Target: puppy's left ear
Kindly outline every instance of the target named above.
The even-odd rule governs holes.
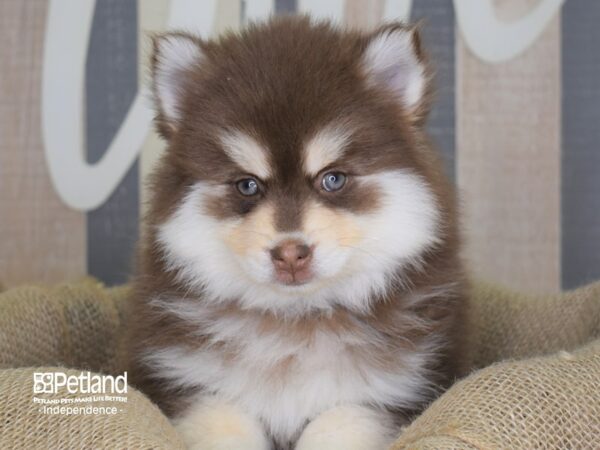
[[[430,91],[431,71],[421,48],[420,37],[416,26],[409,27],[399,23],[395,23],[381,27],[369,36],[366,48],[362,57],[362,65],[369,84],[386,90],[396,98],[412,122],[419,123],[424,120],[428,112]]]

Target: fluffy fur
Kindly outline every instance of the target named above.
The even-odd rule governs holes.
[[[130,340],[131,378],[173,419],[190,448],[361,449],[384,449],[405,422],[462,372],[462,319],[465,295],[454,194],[424,133],[431,74],[415,29],[394,23],[366,35],[301,18],[285,17],[207,42],[179,32],[156,38],[153,69],[158,128],[170,145],[152,180],[153,195],[140,248],[139,272],[131,305],[134,322]],[[308,264],[301,282],[280,282],[272,250],[291,241],[305,248]],[[342,174],[346,183],[336,192],[324,189],[324,176]],[[243,196],[238,184],[250,178],[258,187],[255,194]]]

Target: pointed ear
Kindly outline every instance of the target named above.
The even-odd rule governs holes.
[[[181,115],[181,108],[185,88],[191,70],[200,63],[203,57],[200,40],[190,35],[183,33],[169,33],[153,37],[152,76],[152,86],[154,101],[158,112],[157,125],[160,132],[167,137],[177,130]]]
[[[412,121],[418,122],[425,118],[427,112],[430,87],[430,70],[421,49],[419,35],[416,27],[410,27],[397,23],[385,26],[374,32],[370,37],[362,58],[363,69],[370,84],[386,90],[393,94],[402,105]]]

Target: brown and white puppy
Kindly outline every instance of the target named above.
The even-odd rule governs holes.
[[[464,284],[460,259],[454,193],[422,128],[429,104],[430,74],[415,29],[394,23],[371,33],[345,31],[305,18],[276,19],[209,42],[183,33],[166,34],[155,39],[153,78],[158,128],[170,145],[152,180],[153,197],[140,250],[140,268],[132,303],[131,378],[171,417],[191,449],[385,449],[403,424],[455,378],[460,370]]]

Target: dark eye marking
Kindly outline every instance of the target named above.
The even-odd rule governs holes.
[[[340,172],[331,171],[324,174],[321,179],[321,188],[327,192],[334,192],[338,191],[342,189],[346,183],[347,177],[344,173]]]
[[[240,180],[235,184],[237,189],[242,195],[247,196],[255,196],[260,192],[260,188],[258,182],[253,178],[248,178]]]

